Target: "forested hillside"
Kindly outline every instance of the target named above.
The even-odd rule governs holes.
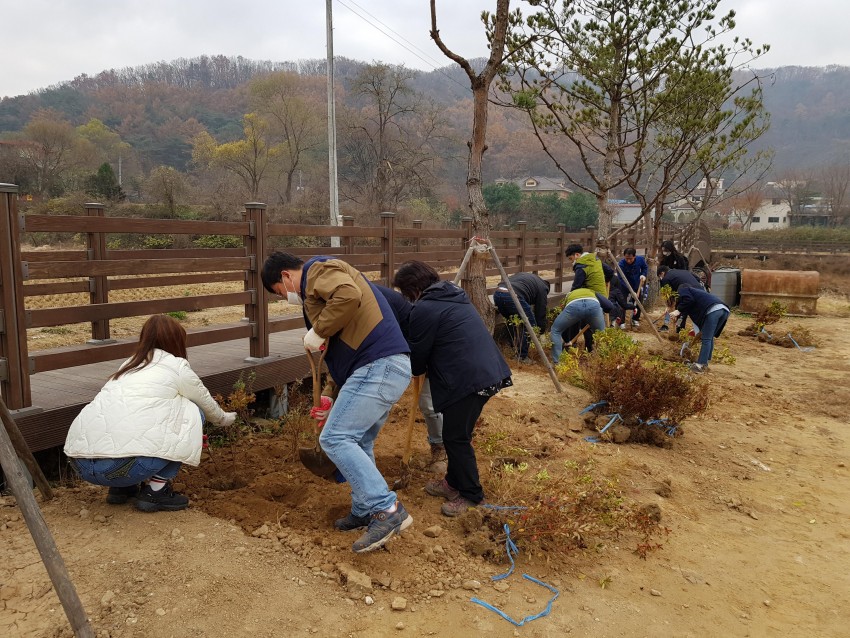
[[[132,200],[160,202],[175,214],[180,203],[209,204],[223,214],[251,198],[296,210],[327,209],[327,157],[323,60],[277,62],[203,56],[84,76],[26,95],[0,100],[0,181],[19,183],[24,191],[43,197],[87,188],[103,171],[120,173],[122,192]],[[446,218],[463,207],[467,144],[471,120],[471,95],[466,77],[455,65],[427,73],[378,63],[369,64],[341,58],[336,63],[341,195],[347,211],[371,213],[389,209]],[[774,173],[815,169],[830,163],[847,162],[850,140],[850,67],[811,68],[785,67],[764,72],[764,102],[772,117],[771,129],[757,144],[775,150]],[[558,174],[532,133],[523,114],[493,105],[491,111],[484,179]],[[44,135],[67,146],[59,158],[44,158],[37,170],[19,160],[33,141],[44,146]],[[254,144],[254,167],[240,166],[240,157]]]

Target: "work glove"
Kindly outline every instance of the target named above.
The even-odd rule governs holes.
[[[327,419],[333,404],[333,399],[325,395],[321,396],[320,406],[315,406],[310,409],[310,417],[319,421],[318,427],[322,427]]]
[[[223,418],[219,421],[219,426],[226,428],[230,427],[234,424],[237,417],[237,412],[225,412]]]
[[[304,337],[303,342],[305,347],[311,352],[317,352],[323,350],[325,345],[325,339],[318,335],[312,327]]]
[[[669,314],[671,318],[676,319],[681,315],[680,311],[676,310],[674,310],[669,313]]]

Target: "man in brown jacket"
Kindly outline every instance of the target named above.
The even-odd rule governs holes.
[[[276,251],[266,260],[261,276],[267,290],[287,298],[290,303],[301,303],[308,332],[304,338],[305,347],[313,351],[327,347],[325,360],[332,380],[338,390],[329,412],[316,414],[319,419],[327,418],[319,439],[320,445],[351,486],[352,506],[349,515],[335,522],[335,528],[344,531],[367,528],[351,549],[357,553],[368,552],[383,546],[391,537],[410,526],[413,520],[391,490],[375,465],[373,445],[393,405],[401,397],[411,378],[409,347],[386,299],[360,272],[342,260],[321,256],[312,258],[305,263],[297,256]]]

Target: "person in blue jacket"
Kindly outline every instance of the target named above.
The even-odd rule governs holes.
[[[676,303],[676,309],[671,313],[671,317],[685,316],[690,318],[701,331],[701,347],[697,362],[691,365],[691,369],[696,372],[702,372],[706,370],[713,353],[714,341],[722,332],[728,319],[730,312],[729,308],[716,296],[695,287],[680,287]]]
[[[619,262],[619,266],[633,290],[637,293],[642,302],[646,297],[648,291],[644,285],[648,275],[648,266],[643,256],[637,256],[636,251],[633,247],[625,248],[623,253],[624,257]],[[634,311],[631,322],[632,327],[637,328],[641,327],[639,323],[641,311],[638,306]]]
[[[441,281],[438,273],[429,265],[419,261],[409,261],[400,266],[392,283],[409,300],[414,302],[410,315],[408,331],[413,375],[427,373],[430,379],[435,411],[443,413],[443,438],[448,460],[445,478],[429,481],[424,489],[430,495],[445,498],[440,510],[447,516],[456,516],[482,502],[484,498],[474,450],[471,442],[474,426],[486,402],[502,388],[512,385],[511,371],[480,316],[463,289],[447,281]]]

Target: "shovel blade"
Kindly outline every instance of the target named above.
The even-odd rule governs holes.
[[[402,464],[400,477],[395,481],[392,488],[394,491],[404,489],[408,487],[411,479],[411,469],[409,464]]]
[[[312,447],[308,448],[299,448],[299,458],[302,463],[310,472],[319,477],[330,480],[335,480],[334,476],[337,469],[335,465],[321,448]]]

